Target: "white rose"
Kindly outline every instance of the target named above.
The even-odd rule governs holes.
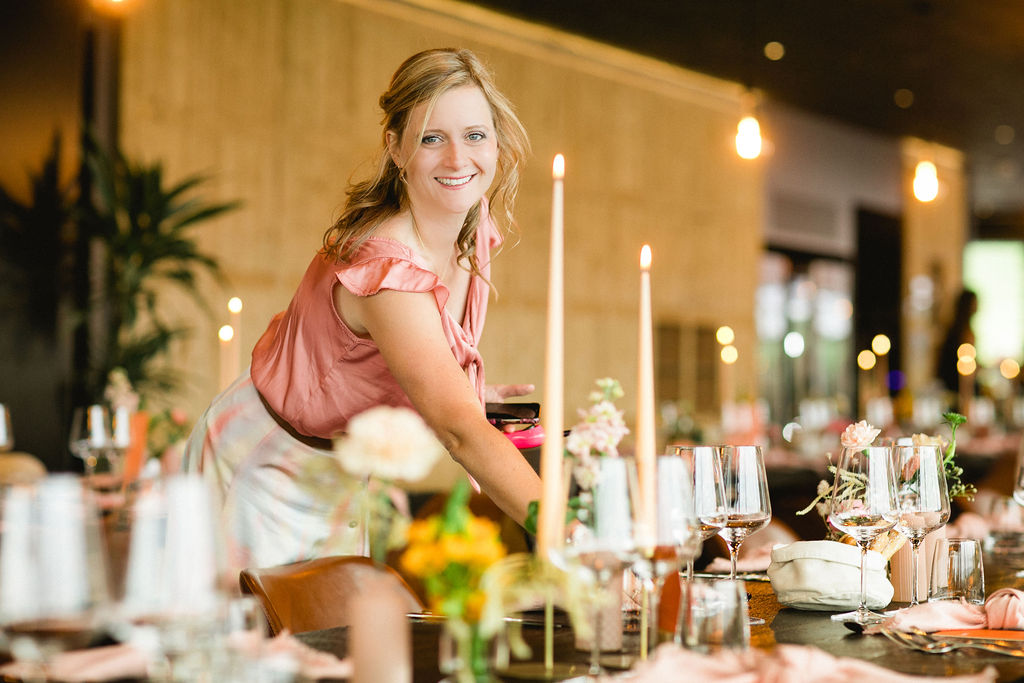
[[[434,434],[418,414],[407,408],[383,406],[377,406],[357,415],[349,421],[346,434],[335,440],[334,452],[345,471],[356,477],[372,476],[389,480],[417,481],[427,475],[439,458],[447,453]]]

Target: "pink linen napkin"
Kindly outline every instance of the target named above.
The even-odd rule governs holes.
[[[992,527],[992,523],[987,519],[976,513],[967,511],[960,514],[955,521],[946,525],[946,536],[952,538],[969,538],[984,539],[989,533]]]
[[[753,572],[766,571],[771,562],[772,544],[767,544],[753,549],[748,553],[737,559],[737,571]],[[705,571],[727,573],[731,571],[731,563],[729,558],[716,557],[707,567]]]
[[[915,628],[928,632],[956,629],[1024,630],[1024,592],[1010,588],[1003,588],[992,593],[983,606],[970,604],[963,600],[955,601],[951,600],[925,603],[899,610],[879,625],[867,629],[865,633],[877,633],[883,628],[906,631]]]
[[[49,668],[49,677],[54,680],[64,681],[68,683],[87,683],[127,678],[145,678],[147,671],[147,659],[140,651],[128,644],[114,645],[60,653],[53,658]],[[30,663],[15,660],[0,667],[0,676],[18,679],[24,679],[32,675],[35,669]]]
[[[67,683],[98,683],[109,680],[146,678],[147,674],[147,657],[129,643],[108,646],[63,652],[55,656],[50,665],[49,678]],[[235,643],[240,649],[251,649],[254,656],[265,655],[285,655],[294,658],[303,677],[312,680],[323,678],[346,679],[352,676],[352,667],[349,659],[340,660],[332,654],[314,649],[300,642],[285,630],[275,637],[261,642]],[[24,679],[34,674],[34,667],[27,662],[15,661],[0,666],[0,676],[15,679]]]
[[[1009,588],[1003,588],[992,593],[986,600],[984,609],[987,616],[987,627],[991,629],[1010,629],[1017,630],[1024,629],[1024,594],[1020,590]]]
[[[866,661],[850,658],[837,658],[814,646],[779,645],[772,651],[753,649],[741,652],[723,651],[710,656],[684,649],[669,642],[658,647],[649,660],[638,665],[628,675],[631,683],[669,683],[696,680],[713,680],[719,683],[850,683],[869,680],[873,683],[905,683],[931,681],[935,679],[897,673]],[[956,683],[986,683],[997,680],[995,668],[988,667],[980,673],[944,679]],[[617,677],[606,677],[599,680],[609,683],[616,681]]]
[[[901,609],[880,624],[866,630],[865,633],[876,633],[883,629],[907,631],[913,628],[928,632],[949,629],[965,629],[984,628],[987,621],[984,607],[971,604],[962,599],[922,603],[916,606]]]
[[[351,660],[347,657],[341,660],[331,653],[321,651],[306,645],[295,638],[287,630],[283,630],[273,638],[265,642],[263,652],[267,654],[284,654],[292,656],[298,661],[300,671],[304,677],[313,680],[322,678],[341,679],[351,678],[353,672]]]

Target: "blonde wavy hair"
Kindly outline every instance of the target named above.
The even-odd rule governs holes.
[[[424,102],[427,107],[424,128],[437,98],[451,89],[467,85],[477,85],[489,104],[493,116],[498,148],[497,173],[488,195],[489,207],[501,206],[507,231],[514,230],[513,208],[519,185],[519,170],[529,152],[528,137],[509,100],[497,89],[492,75],[473,52],[463,49],[446,48],[423,51],[408,58],[393,75],[388,89],[380,98],[379,103],[384,115],[383,120],[382,144],[375,175],[363,181],[352,183],[347,190],[347,201],[339,218],[326,232],[323,239],[323,253],[339,261],[348,261],[386,219],[407,207],[408,199],[401,171],[388,152],[387,135],[389,131],[396,134],[401,145],[413,109]],[[481,274],[475,257],[476,233],[480,218],[480,203],[468,212],[457,240],[460,259],[466,259],[473,274]]]

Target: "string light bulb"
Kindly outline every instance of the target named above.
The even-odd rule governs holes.
[[[737,153],[742,159],[755,159],[760,155],[762,146],[762,141],[759,122],[752,114],[744,117],[739,121],[735,140]]]
[[[937,169],[934,163],[930,161],[920,161],[916,166],[913,184],[914,195],[920,202],[929,202],[935,199],[938,193],[938,186]]]
[[[744,113],[737,126],[737,132],[735,140],[737,154],[744,159],[754,159],[761,155],[762,147],[762,141],[760,125],[755,113],[757,102],[757,95],[755,91],[748,90],[741,96],[741,106]]]

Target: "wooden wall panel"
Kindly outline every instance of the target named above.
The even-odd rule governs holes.
[[[567,343],[566,412],[570,425],[596,378],[610,375],[622,380],[630,422],[634,403],[639,249],[643,242],[652,243],[655,320],[692,326],[730,324],[739,334],[738,390],[755,392],[753,304],[761,245],[763,182],[760,164],[739,160],[731,146],[739,111],[739,86],[456,2],[365,0],[147,0],[126,23],[123,70],[123,141],[130,154],[165,161],[172,178],[197,171],[211,172],[210,197],[243,199],[245,208],[201,229],[201,241],[223,264],[231,286],[208,289],[218,314],[210,320],[176,299],[168,303],[193,317],[197,335],[176,350],[174,360],[192,380],[181,401],[196,415],[215,394],[218,358],[215,332],[227,297],[237,293],[245,302],[242,344],[251,349],[271,314],[283,308],[341,201],[350,174],[373,156],[379,140],[377,98],[400,61],[421,48],[455,45],[473,48],[488,62],[531,133],[534,153],[523,178],[518,210],[520,242],[497,257],[493,281],[501,296],[492,303],[483,349],[491,382],[532,381],[542,385],[551,158],[557,151],[566,154]]]

